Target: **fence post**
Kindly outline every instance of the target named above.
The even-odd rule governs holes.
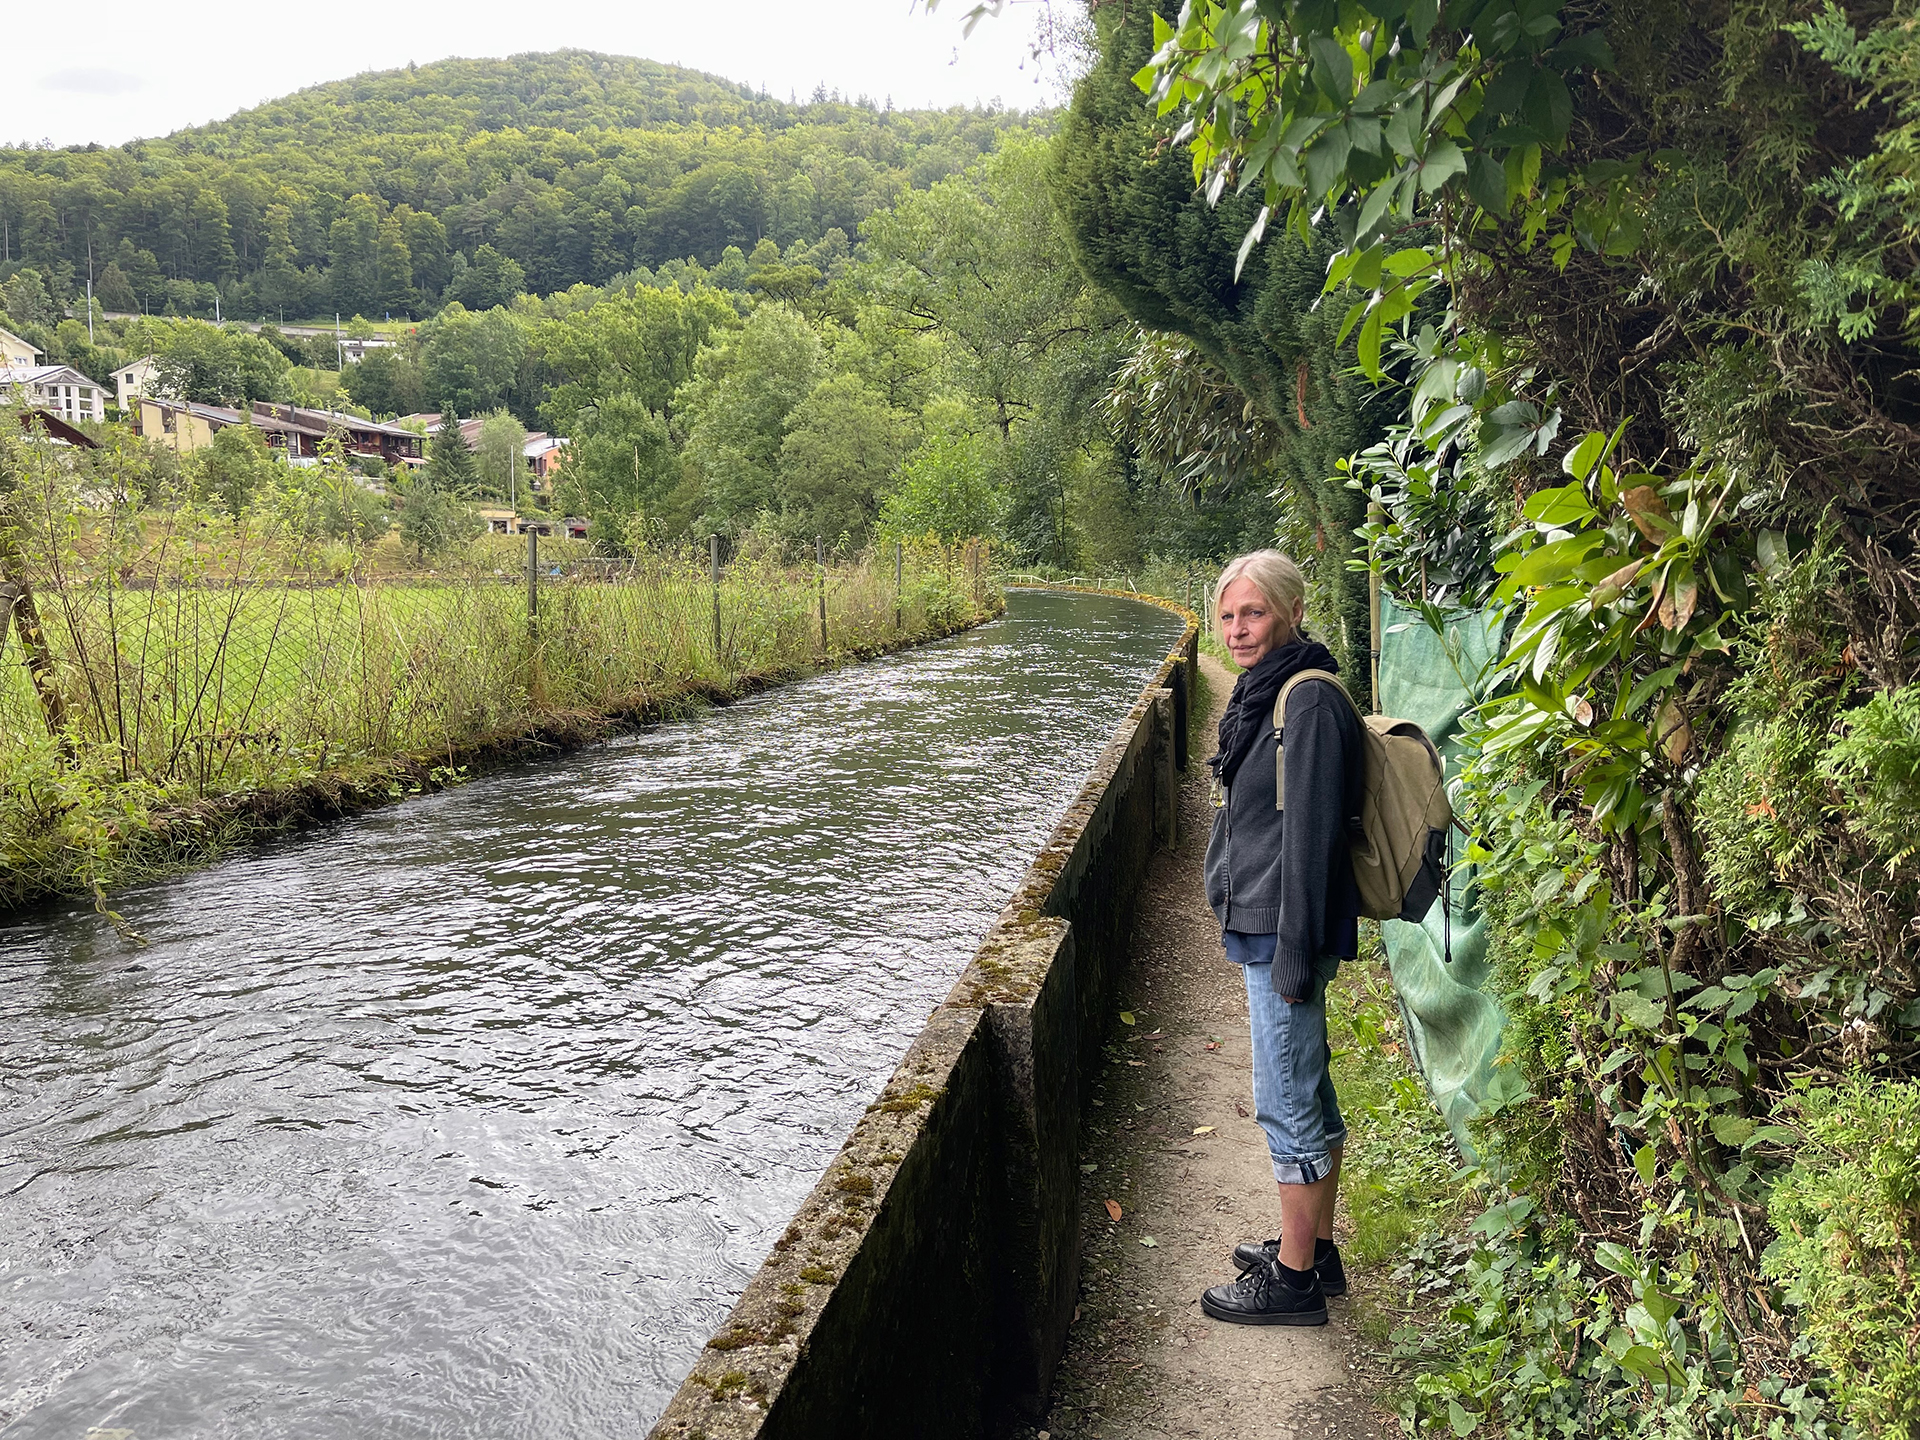
[[[528,602],[527,610],[530,634],[537,630],[538,612],[538,530],[529,527],[526,531],[527,549]]]
[[[816,556],[819,610],[821,656],[824,661],[828,652],[828,641],[825,562],[823,537],[816,535]]]
[[[65,734],[68,719],[65,701],[58,687],[54,658],[45,637],[19,555],[10,538],[0,532],[0,596],[5,596],[7,609],[24,651],[30,679],[40,703],[49,735],[59,737]],[[0,647],[4,647],[5,627],[0,625]]]
[[[895,585],[896,593],[895,616],[895,627],[897,632],[903,628],[903,541],[897,538],[895,549]]]
[[[525,531],[527,538],[527,564],[528,576],[527,619],[529,639],[529,667],[528,688],[530,702],[536,710],[544,708],[547,703],[539,631],[538,602],[538,531],[530,528]]]
[[[716,662],[720,658],[722,647],[722,633],[720,591],[720,537],[714,532],[710,537],[710,573],[712,592],[713,643]]]

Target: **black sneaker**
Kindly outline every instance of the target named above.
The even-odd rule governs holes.
[[[1339,1298],[1348,1294],[1348,1282],[1337,1246],[1328,1244],[1325,1258],[1320,1257],[1317,1243],[1315,1271],[1325,1295]],[[1259,1264],[1272,1264],[1277,1261],[1280,1244],[1279,1236],[1263,1242],[1250,1241],[1237,1244],[1231,1258],[1238,1269],[1245,1271]]]
[[[1317,1280],[1303,1291],[1285,1281],[1276,1263],[1264,1262],[1246,1269],[1234,1283],[1208,1288],[1201,1297],[1202,1312],[1217,1320],[1239,1324],[1319,1326],[1329,1322],[1324,1293]]]

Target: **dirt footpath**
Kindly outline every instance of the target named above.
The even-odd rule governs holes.
[[[1319,1328],[1235,1326],[1210,1320],[1198,1308],[1202,1289],[1235,1278],[1229,1255],[1236,1241],[1278,1233],[1278,1197],[1262,1133],[1253,1121],[1245,992],[1239,972],[1221,953],[1217,923],[1204,901],[1202,861],[1211,819],[1204,768],[1196,758],[1184,785],[1179,852],[1157,856],[1147,881],[1130,974],[1121,989],[1130,1010],[1114,1017],[1083,1162],[1085,1219],[1080,1307],[1055,1384],[1047,1440],[1160,1440],[1164,1437],[1372,1437],[1398,1432],[1357,1374],[1346,1299],[1330,1300],[1331,1323]],[[1211,753],[1218,712],[1233,682],[1216,660],[1203,656],[1216,711],[1195,729],[1198,753]]]

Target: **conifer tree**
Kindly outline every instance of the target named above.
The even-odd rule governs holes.
[[[466,443],[457,418],[449,408],[441,413],[438,430],[430,443],[428,464],[422,477],[432,489],[444,495],[462,497],[470,495],[478,484],[478,473],[472,451]]]

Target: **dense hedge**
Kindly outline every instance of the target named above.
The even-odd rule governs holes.
[[[1920,445],[1913,194],[1920,26],[1914,7],[1775,0],[1297,4],[1188,9],[1129,57],[1159,48],[1155,75],[1207,181],[1243,186],[1284,237],[1336,236],[1326,303],[1358,328],[1358,357],[1400,416],[1389,441],[1347,468],[1388,511],[1371,530],[1387,581],[1402,592],[1444,560],[1451,599],[1504,606],[1511,624],[1466,787],[1508,1029],[1496,1095],[1480,1121],[1490,1206],[1464,1249],[1431,1244],[1408,1262],[1455,1286],[1459,1303],[1432,1322],[1409,1427],[1463,1435],[1914,1435],[1912,1275],[1920,1271],[1920,1135],[1911,1118],[1920,1051],[1920,872],[1912,826],[1920,779]]]

